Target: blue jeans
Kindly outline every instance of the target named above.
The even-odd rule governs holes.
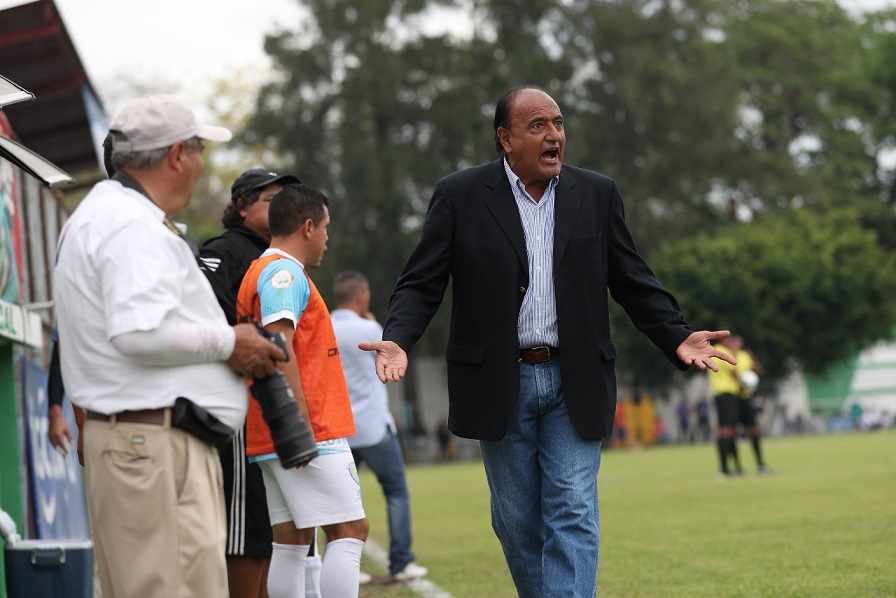
[[[551,596],[570,598],[593,598],[596,594],[599,547],[599,521],[597,481],[601,452],[601,440],[584,440],[573,428],[565,403],[560,376],[560,363],[558,357],[541,364],[520,363],[520,400],[504,438],[498,441],[481,441],[482,454],[491,494],[492,526],[501,544],[520,598],[541,598]]]
[[[382,488],[387,504],[387,512],[390,538],[389,565],[390,574],[397,574],[416,558],[411,551],[411,525],[409,495],[406,482],[404,460],[398,439],[390,430],[379,444],[367,447],[351,449],[358,468],[365,461],[376,476]]]

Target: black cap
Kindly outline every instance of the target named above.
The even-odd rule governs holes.
[[[293,175],[282,175],[270,170],[259,168],[255,168],[246,171],[239,175],[232,185],[231,190],[231,199],[234,200],[243,194],[253,190],[260,189],[274,183],[280,183],[284,185],[301,183],[300,179]]]

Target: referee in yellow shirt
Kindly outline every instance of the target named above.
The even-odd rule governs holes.
[[[716,348],[737,358],[737,365],[733,366],[725,362],[720,362],[718,372],[707,371],[715,401],[718,418],[717,443],[720,461],[720,479],[731,475],[728,462],[730,457],[734,464],[734,473],[743,474],[737,453],[736,444],[736,425],[741,424],[751,439],[759,473],[771,473],[762,458],[761,445],[761,430],[756,419],[752,401],[756,381],[762,372],[762,367],[751,351],[744,349],[744,342],[742,336],[733,334],[719,342]]]

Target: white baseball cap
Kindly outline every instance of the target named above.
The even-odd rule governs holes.
[[[144,96],[125,105],[113,119],[110,125],[110,130],[120,132],[124,137],[112,135],[113,147],[116,151],[134,152],[160,149],[194,137],[215,142],[226,142],[232,139],[231,131],[223,127],[198,123],[194,113],[188,106],[174,96],[162,94]]]

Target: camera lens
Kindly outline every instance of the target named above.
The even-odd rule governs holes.
[[[284,468],[291,468],[309,461],[317,455],[317,447],[312,431],[301,415],[293,393],[282,371],[276,371],[267,377],[254,379],[251,391],[261,408],[263,417],[269,429],[278,458]]]

